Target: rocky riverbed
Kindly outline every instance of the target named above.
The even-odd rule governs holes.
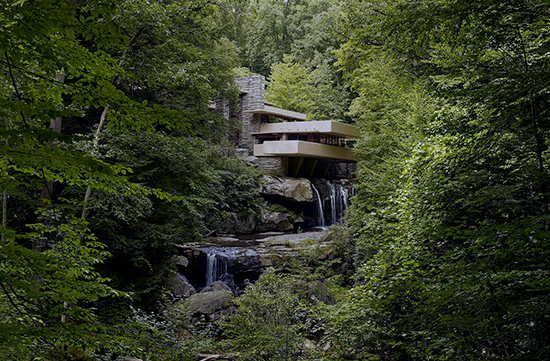
[[[178,246],[180,255],[177,260],[179,273],[187,279],[188,283],[196,289],[201,289],[218,280],[222,279],[231,287],[243,287],[245,280],[252,282],[269,267],[276,267],[278,263],[289,257],[296,258],[302,257],[308,252],[314,250],[321,250],[329,247],[329,243],[322,240],[327,231],[323,229],[317,229],[306,232],[285,234],[280,232],[263,233],[238,237],[233,235],[207,238],[200,242],[190,243]]]

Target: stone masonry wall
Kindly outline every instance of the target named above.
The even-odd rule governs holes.
[[[289,160],[288,157],[259,157],[258,168],[267,174],[275,176],[288,176],[288,164]]]
[[[334,162],[330,162],[328,168],[327,177],[333,179],[352,179],[356,178],[357,168],[357,163]]]
[[[245,111],[256,109],[264,109],[265,99],[265,77],[260,75],[252,75],[254,76],[240,77],[235,79],[237,87],[242,91],[240,109],[240,117],[242,121],[242,128],[238,142],[238,147],[248,151],[248,155],[253,155],[254,146],[256,140],[252,133],[259,132],[261,123],[261,115],[257,114],[246,113]],[[276,176],[287,176],[289,172],[289,157],[259,157],[257,161],[258,168],[268,174]],[[343,163],[329,162],[326,177],[339,179],[344,178],[351,178],[355,176],[356,170],[356,164],[352,163]]]
[[[260,131],[261,118],[260,115],[256,114],[245,113],[245,111],[255,109],[264,109],[265,93],[265,77],[260,75],[256,75],[254,76],[236,78],[237,85],[241,91],[246,92],[242,97],[241,106],[242,131],[239,141],[239,147],[248,149],[250,154],[252,154],[255,142],[255,140],[251,133]]]

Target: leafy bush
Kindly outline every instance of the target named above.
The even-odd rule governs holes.
[[[306,307],[300,301],[297,295],[292,292],[292,279],[286,276],[276,275],[272,269],[261,276],[257,283],[249,287],[241,297],[235,300],[237,308],[236,312],[230,316],[226,324],[225,336],[227,337],[223,344],[234,351],[240,352],[245,360],[295,360],[304,358],[303,347],[305,339],[303,335],[303,331],[307,314]]]
[[[144,360],[157,361],[191,361],[196,359],[196,355],[211,345],[210,335],[198,332],[190,326],[190,311],[181,304],[169,304],[161,314],[147,313],[141,310],[132,309],[133,315],[127,319],[125,323],[118,325],[112,329],[116,342],[112,344],[108,351],[104,350],[102,354],[94,354],[94,359],[111,360],[113,355],[122,355],[140,358]]]

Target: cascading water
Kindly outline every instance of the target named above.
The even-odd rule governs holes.
[[[206,280],[206,284],[207,286],[214,282],[217,278],[217,259],[215,254],[207,254],[206,257],[206,272],[205,276]]]
[[[338,223],[337,214],[337,207],[336,198],[335,185],[327,180],[327,182],[326,183],[329,191],[329,195],[331,211],[331,224],[333,224]]]
[[[349,207],[349,190],[344,186],[340,183],[334,184],[334,207],[336,211],[331,213],[336,214],[336,218],[333,219],[336,220],[332,223],[342,223],[346,211]]]
[[[227,283],[227,277],[231,278],[233,276],[228,274],[228,264],[236,259],[244,259],[257,257],[257,253],[254,249],[243,247],[234,247],[212,246],[210,247],[206,247],[202,249],[206,256],[205,278],[206,282],[205,286],[208,286],[214,282],[221,280]]]
[[[336,188],[337,188],[338,201],[337,204],[339,204],[340,209],[339,210],[339,216],[338,223],[342,222],[346,211],[349,207],[349,192],[348,188],[347,188],[341,184],[338,184]]]
[[[322,204],[322,200],[319,192],[313,183],[311,183],[311,186],[317,196],[317,224],[322,227],[325,228],[324,213]]]
[[[340,185],[340,191],[343,202],[344,207],[343,211],[347,210],[349,207],[349,192],[348,188],[344,187],[345,186]]]
[[[216,281],[225,274],[227,273],[227,258],[224,257],[217,253],[213,250],[209,250],[206,255],[206,270],[205,274],[206,282],[206,286],[207,286]]]
[[[318,207],[323,213],[323,208],[328,212],[330,207],[330,224],[338,224],[342,222],[344,218],[345,212],[349,207],[349,188],[341,183],[341,181],[332,181],[324,180],[320,185],[319,191],[312,183],[312,188],[317,195],[319,201],[318,203]],[[327,223],[324,219],[324,212],[322,224],[324,228]],[[318,224],[322,223],[319,220]]]

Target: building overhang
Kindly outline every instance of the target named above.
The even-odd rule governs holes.
[[[264,108],[255,109],[244,111],[244,113],[260,114],[273,115],[281,117],[300,120],[305,121],[306,119],[306,114],[287,110],[279,108],[273,106],[265,105]]]
[[[358,161],[358,158],[351,149],[324,144],[295,140],[289,141],[265,141],[264,143],[254,145],[254,156],[259,157],[274,157],[278,156],[326,159],[338,160],[344,162],[354,162]]]
[[[260,127],[260,132],[253,133],[253,135],[272,134],[306,133],[322,133],[336,136],[351,140],[360,138],[360,131],[358,127],[352,125],[330,120],[325,121],[314,121],[292,122],[272,123],[262,124]]]

